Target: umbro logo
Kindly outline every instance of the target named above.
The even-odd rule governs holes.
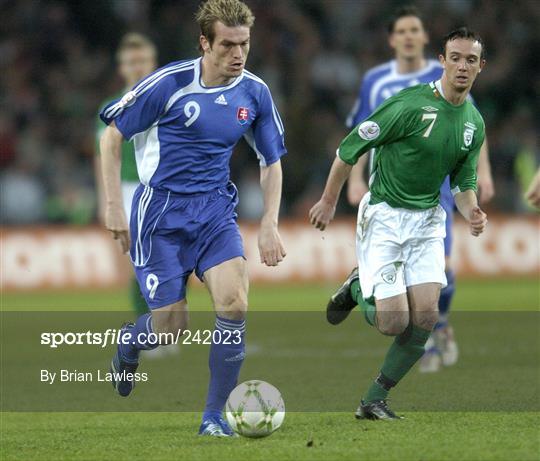
[[[430,106],[425,106],[421,108],[424,109],[422,110],[429,112],[434,112],[438,111],[438,109],[434,107]]]
[[[224,105],[228,105],[227,100],[226,100],[224,95],[222,94],[221,94],[213,101],[217,104]]]

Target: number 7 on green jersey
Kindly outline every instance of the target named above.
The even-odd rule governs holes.
[[[424,113],[422,117],[422,121],[428,120],[432,120],[427,129],[423,135],[423,137],[429,137],[430,134],[432,130],[437,117],[437,114],[429,113]]]

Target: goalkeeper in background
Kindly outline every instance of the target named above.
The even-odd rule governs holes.
[[[153,42],[142,34],[134,33],[128,33],[121,40],[116,53],[117,68],[124,84],[122,89],[108,98],[100,104],[100,108],[105,106],[109,102],[120,98],[138,82],[151,73],[157,68],[157,49]],[[125,141],[122,145],[122,157],[121,176],[123,203],[126,216],[129,217],[134,193],[139,184],[134,146],[132,142]],[[106,127],[105,123],[97,115],[96,130],[96,141],[95,174],[98,197],[98,214],[100,222],[104,224],[105,204],[103,185],[99,155],[99,141]],[[132,307],[137,317],[149,311],[146,303],[141,293],[136,279],[133,275],[130,280],[129,288]]]
[[[478,157],[485,138],[485,125],[480,113],[467,98],[473,83],[485,64],[483,42],[474,32],[462,27],[451,32],[444,38],[440,61],[444,70],[441,78],[428,84],[421,84],[405,89],[388,99],[342,141],[331,169],[323,195],[310,211],[310,222],[323,231],[334,216],[336,204],[342,187],[359,158],[372,148],[376,149],[370,189],[360,204],[356,237],[358,264],[342,287],[332,296],[327,309],[337,324],[359,303],[368,323],[378,329],[382,334],[395,337],[377,377],[364,395],[356,414],[356,418],[377,419],[398,419],[387,403],[387,396],[422,356],[430,334],[438,319],[438,303],[441,288],[446,286],[444,247],[446,213],[440,204],[440,188],[450,174],[450,186],[458,210],[469,223],[471,234],[477,236],[483,232],[487,221],[485,213],[479,208],[476,194]]]

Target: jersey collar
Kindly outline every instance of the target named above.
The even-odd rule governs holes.
[[[439,97],[444,103],[450,107],[455,108],[457,109],[462,107],[467,101],[467,98],[462,104],[456,105],[455,105],[449,102],[444,95],[441,79],[438,80],[430,83],[429,85],[431,88],[436,97]]]
[[[230,89],[234,87],[240,83],[244,76],[243,72],[230,83],[228,85],[212,87],[207,87],[203,85],[202,80],[202,56],[195,61],[194,72],[193,85],[195,88],[197,93],[210,93],[221,92]]]

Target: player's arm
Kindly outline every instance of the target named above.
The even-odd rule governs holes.
[[[334,217],[336,206],[342,187],[352,171],[352,165],[343,161],[338,155],[332,165],[327,181],[326,185],[320,200],[313,206],[309,213],[310,224],[323,231]]]
[[[105,225],[107,229],[113,233],[114,239],[120,241],[123,253],[128,253],[130,246],[130,241],[127,220],[123,206],[121,183],[121,152],[123,139],[123,135],[116,127],[113,121],[104,131],[100,141],[101,172],[105,202]]]
[[[352,130],[350,134],[343,140],[337,152],[337,157],[333,164],[321,199],[314,205],[309,214],[309,218],[312,225],[321,230],[325,229],[333,218],[338,198],[345,181],[350,174],[352,168],[358,161],[360,157],[371,149],[398,140],[406,134],[409,117],[406,108],[398,95],[390,98],[363,122]]]
[[[457,193],[454,197],[456,206],[465,219],[469,222],[470,227],[470,231],[473,236],[479,236],[485,229],[487,222],[487,216],[479,207],[476,193],[472,190],[465,190],[467,191]]]
[[[348,179],[347,188],[347,198],[350,205],[357,206],[360,202],[363,196],[367,193],[369,188],[364,179],[364,172],[368,163],[369,156],[361,156],[356,164],[353,166]],[[369,116],[371,112],[369,105],[369,93],[371,86],[371,82],[364,78],[359,93],[358,97],[347,119],[346,124],[349,129],[351,129]]]
[[[97,203],[97,214],[99,222],[103,224],[105,223],[105,197],[103,187],[103,182],[101,162],[100,155],[100,143],[101,137],[105,129],[105,125],[103,125],[102,121],[98,118],[97,124],[96,137],[94,161],[94,172],[96,189]]]
[[[363,196],[368,192],[369,188],[364,178],[364,172],[368,163],[369,156],[365,155],[360,157],[357,163],[353,166],[348,179],[347,198],[350,205],[357,206],[360,202]]]
[[[284,128],[277,109],[274,104],[268,87],[262,85],[258,100],[259,106],[257,116],[251,127],[244,136],[247,142],[257,154],[260,164],[260,182],[264,199],[264,212],[261,222],[258,243],[261,262],[269,266],[275,266],[282,261],[286,254],[278,230],[278,218],[281,198],[282,180],[281,158],[286,152],[284,140]]]
[[[495,194],[495,190],[491,170],[488,145],[486,137],[481,148],[478,164],[478,183],[480,204],[484,205],[490,201]]]
[[[264,213],[261,222],[258,243],[261,262],[269,266],[276,266],[286,255],[278,230],[278,221],[281,198],[282,186],[282,171],[280,159],[269,166],[261,166],[260,173],[260,182],[263,193],[264,203]]]
[[[121,243],[123,252],[128,252],[130,245],[129,230],[123,206],[121,187],[121,150],[123,140],[130,141],[138,134],[146,131],[164,114],[168,100],[177,88],[175,78],[166,74],[159,78],[154,77],[156,73],[164,71],[158,70],[137,84],[119,100],[111,102],[101,110],[100,115],[101,120],[108,125],[103,134],[100,143],[104,192],[106,204],[105,221],[106,228],[112,232],[115,239],[119,239]]]
[[[451,189],[454,196],[456,206],[464,218],[469,222],[471,235],[478,236],[483,232],[487,223],[487,215],[480,209],[476,195],[477,187],[477,174],[478,160],[481,148],[484,143],[484,137],[483,132],[478,133],[479,140],[477,144],[458,164],[450,176]]]

